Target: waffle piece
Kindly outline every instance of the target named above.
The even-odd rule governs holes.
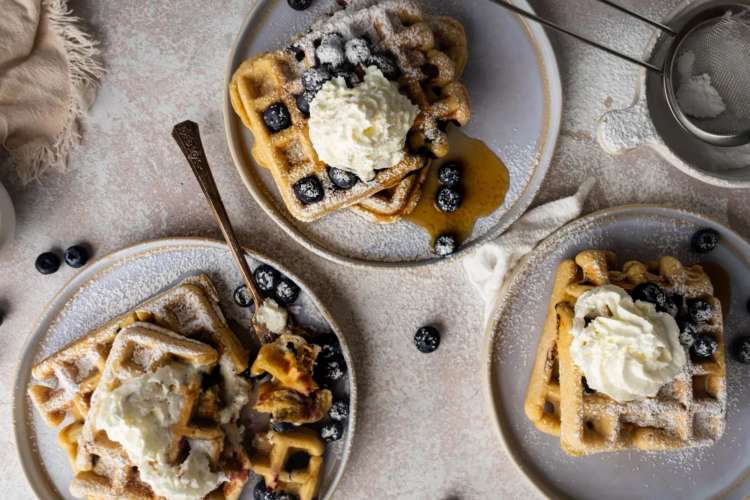
[[[152,324],[136,322],[124,329],[117,335],[91,402],[91,409],[80,432],[75,465],[76,474],[70,488],[73,495],[90,498],[159,498],[141,476],[140,464],[131,460],[124,446],[109,437],[106,430],[99,428],[108,394],[148,374],[157,376],[165,369],[173,369],[181,376],[169,382],[169,415],[163,435],[165,448],[158,450],[161,460],[173,467],[179,467],[196,456],[194,460],[205,460],[219,477],[219,486],[210,494],[222,498],[237,498],[249,476],[249,460],[241,446],[230,434],[240,432],[235,423],[242,407],[249,401],[250,385],[226,367],[232,365],[226,354],[220,359],[219,349]],[[213,369],[221,369],[221,379],[214,385],[206,384],[206,378]],[[223,405],[219,405],[216,384],[221,385]],[[225,409],[234,414],[229,419],[221,414]],[[237,399],[245,404],[234,406]]]
[[[264,413],[270,413],[274,421],[291,423],[297,425],[317,422],[323,419],[331,408],[332,402],[332,394],[330,390],[324,389],[318,389],[307,395],[288,389],[276,382],[266,382],[260,385],[254,410]]]
[[[134,310],[117,317],[37,364],[31,371],[35,381],[30,384],[28,391],[30,398],[49,426],[57,427],[67,419],[82,421],[88,411],[91,396],[97,385],[107,357],[116,336],[120,330],[136,321],[153,322],[179,332],[188,337],[202,339],[210,338],[231,361],[237,374],[247,369],[248,353],[227,326],[219,306],[218,295],[208,276],[200,275],[185,280],[178,285],[137,306]]]
[[[403,217],[410,214],[415,209],[421,198],[423,186],[429,172],[428,166],[418,172],[405,178],[396,187],[384,190],[364,200],[350,209],[377,224],[389,224],[399,221]]]
[[[468,122],[470,115],[468,92],[458,80],[466,63],[467,53],[466,37],[460,22],[446,18],[425,18],[414,2],[391,0],[357,10],[361,5],[342,10],[327,21],[314,26],[312,32],[296,41],[296,49],[305,52],[301,60],[287,50],[262,55],[244,62],[235,72],[229,89],[232,106],[256,138],[252,153],[258,163],[264,163],[271,168],[272,174],[290,213],[302,221],[316,220],[340,208],[354,205],[378,192],[395,187],[406,175],[427,165],[427,156],[444,156],[448,151],[445,124],[452,122],[462,125]],[[373,181],[359,183],[347,190],[337,189],[328,178],[326,165],[320,161],[309,139],[307,120],[297,107],[295,97],[303,92],[301,77],[304,70],[315,65],[317,42],[323,35],[337,32],[348,38],[367,36],[379,50],[391,52],[397,59],[403,73],[399,81],[400,87],[421,110],[408,137],[404,160],[393,167],[379,171]],[[270,105],[282,102],[290,112],[292,126],[280,132],[271,134],[261,115]],[[295,183],[312,176],[322,186],[324,195],[320,201],[307,204],[301,202],[294,193]],[[365,18],[376,21],[363,24]]]
[[[302,500],[311,500],[316,498],[320,485],[321,471],[325,446],[322,440],[314,430],[303,428],[297,428],[283,433],[271,431],[256,440],[256,451],[250,459],[251,467],[254,472],[264,478],[267,488],[277,492],[284,492],[296,495]],[[309,461],[306,467],[301,469],[290,469],[288,465],[289,459],[300,452],[309,456]]]
[[[636,261],[626,262],[621,271],[615,269],[615,253],[601,251],[586,251],[577,255],[575,261],[567,260],[561,263],[558,269],[547,319],[529,384],[525,407],[528,418],[542,431],[561,435],[561,445],[568,454],[576,455],[630,448],[649,450],[662,450],[714,444],[721,436],[725,425],[726,401],[726,381],[721,311],[719,301],[714,297],[710,280],[700,266],[685,267],[674,257],[663,257],[657,262],[643,263]],[[712,360],[700,360],[689,357],[683,373],[660,390],[656,397],[625,403],[619,403],[602,394],[585,390],[582,374],[572,361],[569,350],[575,302],[580,295],[597,285],[614,284],[628,291],[645,282],[656,283],[669,295],[677,295],[686,299],[704,299],[713,305],[713,318],[699,327],[699,333],[716,337],[719,347]]]

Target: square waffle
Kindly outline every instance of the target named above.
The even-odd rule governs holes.
[[[713,444],[720,438],[724,431],[726,408],[726,379],[721,308],[719,302],[713,295],[713,287],[708,277],[700,266],[685,267],[674,257],[663,257],[657,262],[643,263],[635,261],[626,262],[621,271],[615,270],[615,253],[601,251],[585,251],[559,265],[551,298],[547,318],[529,383],[525,405],[526,416],[542,431],[560,436],[562,448],[572,456],[630,448],[646,450],[665,450]],[[621,404],[604,395],[590,390],[585,386],[582,373],[573,362],[570,353],[571,329],[576,299],[590,288],[612,283],[628,291],[645,282],[657,284],[669,295],[678,295],[685,300],[704,299],[714,307],[711,319],[698,327],[698,333],[715,337],[719,347],[711,359],[705,360],[689,356],[684,370],[675,380],[662,387],[656,397]]]
[[[406,175],[427,165],[429,157],[446,155],[448,150],[445,128],[448,123],[466,124],[471,116],[467,90],[458,80],[463,71],[468,56],[465,32],[459,22],[449,18],[424,16],[417,4],[407,0],[387,0],[382,2],[357,1],[314,26],[312,32],[297,40],[291,51],[283,50],[262,55],[244,62],[234,74],[229,90],[233,108],[256,138],[252,153],[258,162],[270,166],[274,180],[291,214],[302,221],[316,220],[340,208],[354,205],[380,191],[396,186]],[[295,97],[303,92],[301,77],[303,72],[316,64],[316,43],[325,34],[338,33],[348,39],[365,36],[378,48],[391,53],[396,60],[402,73],[398,82],[401,89],[421,109],[407,140],[404,160],[395,166],[378,172],[374,180],[366,183],[361,182],[346,190],[335,187],[327,175],[327,166],[320,161],[309,139],[307,119],[297,107]],[[264,123],[262,114],[270,105],[282,102],[291,114],[291,127],[273,134]],[[305,204],[294,193],[295,183],[313,176],[323,188],[324,196],[319,202]]]
[[[423,186],[429,172],[429,166],[405,178],[395,187],[383,190],[351,207],[354,212],[359,214],[377,224],[389,224],[399,221],[404,216],[409,214],[415,209],[421,198]]]
[[[99,427],[108,395],[140,377],[158,374],[167,368],[183,375],[169,381],[169,414],[174,420],[166,420],[163,433],[164,447],[156,451],[167,467],[183,467],[194,458],[200,468],[209,467],[217,476],[218,486],[211,494],[213,498],[237,498],[249,476],[249,460],[241,444],[231,434],[239,434],[236,421],[243,406],[250,400],[250,384],[232,370],[228,353],[220,354],[224,347],[216,337],[211,345],[149,323],[136,322],[122,330],[116,337],[91,400],[91,409],[78,435],[74,478],[70,488],[72,495],[88,498],[160,498],[145,481],[140,463],[132,461],[124,446],[111,439],[106,430]],[[214,385],[205,383],[213,369],[220,370],[221,375]],[[163,474],[157,466],[149,466],[149,459],[143,467],[154,467],[155,473]],[[181,487],[195,487],[194,483],[186,482]]]

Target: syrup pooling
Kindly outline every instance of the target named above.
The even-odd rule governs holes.
[[[457,238],[459,245],[470,237],[476,223],[480,218],[488,216],[502,205],[509,187],[509,174],[505,165],[486,144],[479,140],[470,138],[454,126],[448,133],[450,152],[446,157],[432,163],[419,205],[404,219],[424,228],[434,241],[440,234],[451,233]],[[452,161],[459,162],[463,167],[463,176],[462,183],[464,195],[462,206],[454,213],[443,213],[435,207],[435,197],[441,186],[438,179],[438,171],[441,165]]]

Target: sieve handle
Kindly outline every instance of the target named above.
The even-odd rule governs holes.
[[[648,62],[634,58],[567,29],[553,22],[540,17],[532,13],[522,9],[507,1],[503,0],[489,0],[492,2],[530,20],[537,22],[547,27],[572,37],[580,41],[612,55],[619,58],[647,69],[659,73],[663,73],[663,69]],[[677,33],[667,26],[649,19],[627,9],[609,0],[596,0],[630,15],[655,27],[672,35]]]

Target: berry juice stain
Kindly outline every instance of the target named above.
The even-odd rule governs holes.
[[[446,157],[433,162],[423,189],[422,197],[413,212],[403,218],[425,229],[433,241],[441,234],[450,233],[456,236],[459,244],[467,240],[471,235],[476,223],[479,219],[490,215],[502,205],[509,188],[509,173],[504,163],[484,142],[468,137],[456,127],[451,127],[448,133],[450,152]],[[436,208],[435,201],[437,193],[441,186],[438,179],[438,170],[442,165],[452,161],[460,163],[463,168],[462,183],[463,201],[459,209],[452,213],[444,213]]]

